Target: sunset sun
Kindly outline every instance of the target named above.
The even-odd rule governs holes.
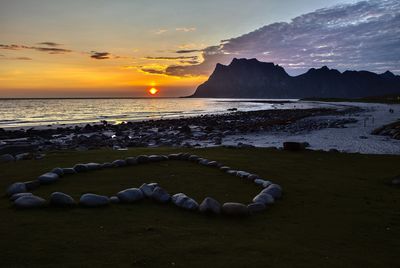
[[[153,87],[149,89],[148,92],[152,95],[153,95],[157,94],[159,90]]]

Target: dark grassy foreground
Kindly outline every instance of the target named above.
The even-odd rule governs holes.
[[[389,178],[399,174],[400,157],[313,152],[293,153],[264,149],[219,149],[190,150],[199,155],[220,161],[233,167],[257,173],[282,185],[285,191],[285,197],[266,212],[246,219],[210,218],[200,214],[183,211],[171,205],[159,205],[148,200],[134,205],[113,205],[107,208],[65,210],[52,208],[30,211],[16,211],[5,197],[0,198],[0,267],[9,267],[226,267],[399,267],[400,231],[400,189],[386,185]],[[199,200],[209,195],[221,201],[248,202],[260,189],[250,183],[216,170],[187,162],[168,161],[139,166],[105,170],[67,177],[57,184],[42,187],[36,193],[46,199],[52,191],[63,191],[77,197],[86,191],[109,195],[128,187],[137,187],[143,182],[157,181],[171,193],[182,191]],[[3,190],[12,182],[31,179],[56,166],[70,166],[76,162],[107,161],[130,155],[146,153],[170,153],[173,149],[137,149],[124,152],[113,151],[63,152],[51,154],[42,161],[25,161],[1,165],[0,186]]]

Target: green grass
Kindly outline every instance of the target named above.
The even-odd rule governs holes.
[[[107,208],[91,209],[78,208],[69,210],[50,208],[23,211],[15,210],[4,196],[0,200],[0,267],[224,267],[399,267],[400,229],[400,189],[391,187],[386,184],[389,178],[399,174],[400,156],[379,156],[314,152],[293,153],[266,149],[228,149],[216,148],[188,150],[201,156],[220,161],[235,168],[253,172],[281,184],[285,192],[284,198],[263,213],[244,219],[231,219],[223,217],[206,217],[200,214],[183,211],[171,205],[160,205],[148,200],[132,205],[113,205]],[[34,192],[46,199],[52,191],[63,191],[77,198],[86,191],[109,195],[128,187],[137,187],[143,182],[157,181],[171,193],[182,191],[200,201],[207,195],[214,197],[223,202],[228,201],[248,202],[260,189],[253,184],[225,174],[216,169],[201,166],[188,162],[167,161],[139,166],[97,171],[66,177],[56,184],[43,187]],[[43,160],[1,164],[0,185],[4,190],[11,182],[30,180],[56,166],[68,167],[78,162],[98,161],[102,162],[137,154],[171,153],[177,150],[162,148],[158,149],[136,149],[123,152],[106,150],[81,152],[65,152],[51,153]]]

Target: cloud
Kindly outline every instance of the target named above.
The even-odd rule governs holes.
[[[41,42],[37,44],[42,45],[44,45],[54,47],[60,46],[63,45],[58,43],[52,42],[48,42],[48,41],[46,42]]]
[[[90,57],[94,59],[101,60],[105,59],[109,59],[111,58],[111,54],[108,52],[101,52],[91,51],[91,55]]]
[[[196,75],[209,75],[215,67],[216,63],[228,64],[233,58],[256,58],[262,61],[274,62],[283,66],[292,74],[300,73],[310,68],[325,65],[341,70],[350,69],[362,69],[379,72],[386,70],[400,70],[400,3],[396,0],[371,0],[348,4],[344,4],[322,9],[296,17],[289,22],[280,22],[267,25],[254,31],[235,38],[224,40],[218,45],[208,47],[202,50],[192,49],[175,51],[179,54],[200,52],[204,60],[201,64],[182,66],[171,65],[165,69],[165,74],[181,76]]]
[[[166,71],[157,69],[149,68],[141,68],[140,70],[146,73],[153,74],[163,74],[163,75],[166,73],[164,72]]]
[[[4,44],[0,44],[0,49],[11,50],[22,50],[26,49],[39,51],[44,52],[46,52],[50,54],[60,54],[72,52],[72,50],[61,48],[48,47],[34,46],[19,45],[15,44],[8,45]]]
[[[195,60],[199,57],[197,56],[178,56],[170,57],[166,56],[154,57],[148,56],[146,57],[145,58],[145,59],[152,60],[181,60],[188,59]]]
[[[204,50],[194,49],[185,49],[183,50],[178,50],[174,52],[176,53],[181,54],[188,53],[201,52]]]
[[[196,28],[194,27],[188,27],[190,28],[186,27],[179,27],[175,29],[176,31],[185,32],[189,32],[196,31]]]
[[[5,60],[22,60],[26,61],[28,60],[32,60],[32,58],[28,57],[7,57],[3,55],[0,55],[1,58],[0,59]]]
[[[158,35],[162,34],[168,31],[167,29],[159,29],[154,32],[154,33]]]

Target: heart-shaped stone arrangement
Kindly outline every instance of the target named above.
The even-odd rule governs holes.
[[[78,205],[71,196],[61,192],[55,192],[51,194],[49,202],[44,199],[29,192],[30,191],[44,185],[57,182],[63,176],[67,176],[78,173],[86,172],[108,168],[113,168],[138,165],[138,164],[171,160],[177,160],[192,161],[204,166],[217,168],[223,172],[235,176],[251,181],[263,188],[261,192],[253,198],[252,202],[247,205],[235,202],[228,202],[221,205],[218,201],[210,197],[206,197],[199,205],[196,201],[183,193],[177,193],[172,196],[157,183],[144,183],[138,188],[131,188],[120,191],[114,196],[109,197],[90,193],[83,194],[80,198],[79,205],[85,207],[97,207],[106,206],[110,204],[125,203],[132,203],[137,202],[145,198],[149,198],[161,203],[166,203],[171,202],[175,205],[183,209],[191,211],[197,211],[208,214],[224,214],[234,216],[243,216],[259,212],[265,210],[267,206],[272,204],[282,196],[282,188],[278,185],[263,179],[256,175],[248,172],[235,170],[216,161],[211,161],[201,157],[187,153],[176,153],[178,154],[160,155],[142,155],[135,157],[129,157],[124,160],[120,159],[102,164],[98,163],[77,164],[71,168],[55,168],[51,171],[40,176],[36,180],[25,182],[17,182],[9,186],[6,193],[17,208],[32,208],[43,207],[48,204],[59,207],[72,207]]]

